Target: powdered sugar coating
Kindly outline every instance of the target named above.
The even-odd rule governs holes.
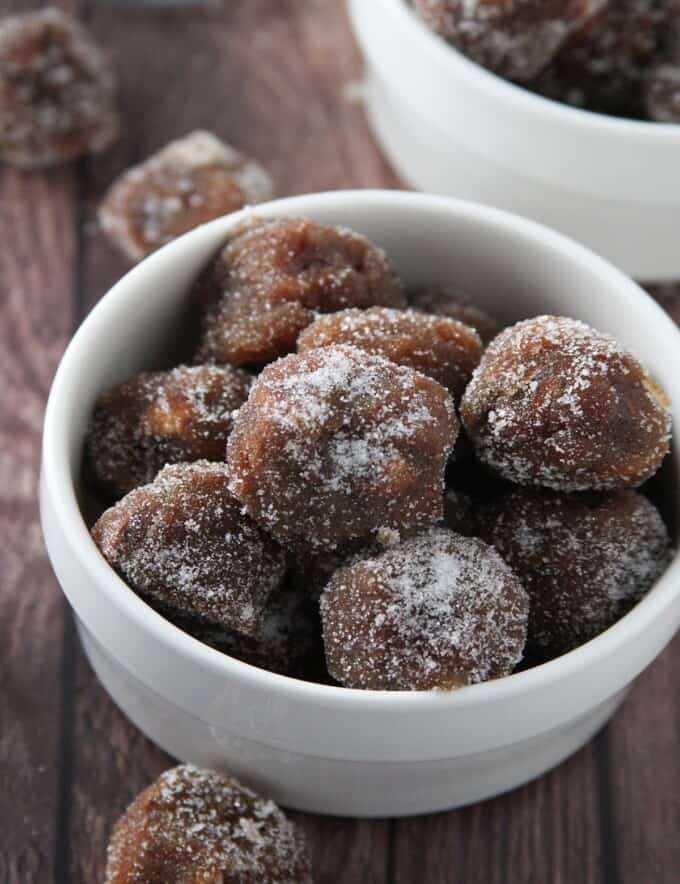
[[[536,75],[552,58],[572,31],[605,5],[605,0],[507,0],[414,0],[414,7],[426,24],[479,64],[503,76],[520,81],[527,81]]]
[[[248,401],[239,411],[228,444],[228,460],[232,473],[232,489],[250,515],[283,543],[305,548],[335,549],[353,540],[370,539],[387,531],[410,533],[441,518],[444,467],[459,428],[450,396],[438,383],[411,369],[349,346],[330,346],[283,358],[265,369],[254,384]]]
[[[108,850],[105,884],[252,884],[312,884],[311,868],[304,838],[274,803],[260,797],[227,774],[182,765],[165,772],[155,782],[140,793],[114,828]]]
[[[481,523],[483,536],[495,546],[522,581],[531,599],[529,641],[532,652],[545,660],[570,650],[599,634],[618,620],[647,592],[670,562],[670,543],[667,530],[656,508],[642,495],[632,491],[567,495],[539,490],[515,489],[487,508]]]
[[[571,35],[551,65],[543,71],[533,85],[536,90],[547,97],[590,110],[622,116],[636,117],[645,116],[644,91],[648,68],[660,51],[663,32],[665,28],[665,15],[659,0],[615,0]]]
[[[263,365],[294,350],[298,335],[317,315],[351,307],[389,306],[404,307],[405,301],[401,286],[385,253],[364,237],[346,228],[327,226],[302,218],[286,218],[252,224],[229,242],[195,284],[194,295],[203,306],[203,336],[197,360],[222,363]]]
[[[436,315],[445,316],[463,323],[475,329],[484,345],[488,344],[499,331],[501,326],[498,321],[476,305],[471,297],[466,291],[454,286],[426,288],[409,294],[408,300],[411,308]]]
[[[281,583],[285,568],[283,553],[242,511],[229,489],[230,474],[226,464],[199,461],[166,466],[152,482],[132,491],[102,515],[92,530],[93,537],[104,557],[133,590],[150,602],[180,614],[196,617],[248,635],[255,635],[261,627],[267,599]]]
[[[595,331],[582,322],[561,317],[541,316],[521,322],[503,331],[488,347],[461,402],[461,418],[480,460],[510,481],[523,485],[540,485],[564,491],[638,486],[657,471],[670,446],[670,416],[667,399],[634,357],[609,336]]]
[[[521,658],[526,638],[529,600],[519,581],[493,548],[475,538],[466,538],[444,528],[433,528],[374,557],[357,561],[334,573],[320,600],[328,671],[346,687],[383,690],[449,689],[509,674]]]
[[[75,20],[54,7],[0,19],[0,159],[16,165],[31,168],[58,164],[88,153],[101,151],[110,145],[118,134],[119,120],[115,107],[115,80],[98,47]]]
[[[332,344],[347,344],[384,357],[398,364],[408,366],[436,380],[447,389],[457,403],[482,355],[481,341],[475,330],[453,319],[426,315],[413,311],[376,307],[365,310],[348,309],[321,317],[305,329],[298,339],[298,352]]]
[[[170,143],[142,163],[127,170],[110,187],[99,210],[99,218],[102,228],[128,257],[136,262],[161,246],[198,225],[239,209],[245,205],[265,201],[273,196],[273,186],[270,176],[261,166],[209,132],[198,130]]]
[[[106,392],[96,402],[85,445],[86,471],[91,482],[98,492],[114,499],[151,480],[165,464],[205,459],[224,461],[227,438],[232,428],[233,413],[247,398],[252,380],[251,376],[233,367],[207,366],[180,366],[168,371],[142,373]]]

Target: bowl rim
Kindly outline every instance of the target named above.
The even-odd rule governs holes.
[[[650,592],[624,617],[600,635],[563,656],[518,673],[451,691],[374,691],[314,683],[271,672],[227,656],[178,629],[138,597],[102,557],[91,536],[78,503],[75,482],[69,465],[68,429],[61,415],[73,381],[77,380],[79,351],[90,338],[96,338],[114,302],[128,299],[169,255],[193,252],[195,244],[214,240],[217,231],[224,234],[252,214],[303,214],[316,210],[350,209],[360,203],[402,212],[414,209],[448,213],[537,238],[611,278],[613,283],[632,303],[644,299],[657,315],[658,331],[676,338],[677,362],[680,374],[680,330],[658,305],[624,273],[582,245],[538,223],[498,209],[455,198],[402,191],[368,189],[321,192],[269,201],[211,221],[172,241],[129,270],[95,305],[70,340],[56,371],[45,412],[42,450],[41,489],[53,508],[69,550],[98,592],[106,592],[110,603],[168,649],[218,673],[287,696],[340,706],[399,710],[439,708],[443,705],[463,708],[510,699],[577,674],[608,653],[620,650],[658,618],[680,594],[680,550]],[[673,403],[674,418],[680,426],[680,403]]]
[[[433,56],[450,71],[452,77],[457,79],[461,76],[475,81],[478,88],[495,100],[504,103],[512,102],[521,110],[532,116],[540,116],[545,122],[546,116],[558,123],[584,127],[605,136],[633,138],[637,140],[669,142],[680,139],[680,123],[667,123],[618,117],[576,107],[542,96],[504,78],[470,59],[441,36],[429,28],[420,18],[408,0],[372,0],[383,5],[385,13],[393,16],[397,27],[411,29],[414,37],[420,41],[424,54]],[[362,0],[350,0],[351,7],[358,7]]]

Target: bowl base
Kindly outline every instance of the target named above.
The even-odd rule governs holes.
[[[227,769],[248,785],[288,808],[317,814],[371,818],[408,816],[452,809],[475,803],[515,788],[549,770],[579,749],[608,721],[625,696],[626,689],[564,727],[500,749],[452,758],[412,762],[372,762],[329,759],[297,754],[238,737],[227,730],[199,720],[152,691],[116,662],[79,622],[78,629],[85,653],[102,685],[124,714],[153,742],[175,758],[201,766]]]

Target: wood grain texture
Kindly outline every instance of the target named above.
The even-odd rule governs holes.
[[[76,250],[77,177],[73,169],[27,174],[0,166],[0,386],[2,402],[0,425],[0,734],[0,884],[35,884],[52,881],[57,849],[57,819],[63,782],[60,775],[64,604],[46,559],[39,526],[37,502],[40,441],[44,404],[53,372],[73,327],[72,300]],[[12,2],[2,6],[2,12],[25,12],[42,5],[36,2]],[[55,3],[70,11],[71,3]]]
[[[612,823],[617,835],[621,884],[639,884],[646,881],[655,884],[676,884],[680,879],[680,704],[679,698],[680,672],[680,636],[678,636],[648,671],[643,674],[635,685],[623,711],[609,730],[609,775],[612,786]]]
[[[400,185],[371,139],[360,109],[346,87],[360,77],[360,60],[350,35],[342,0],[233,0],[173,10],[140,8],[131,3],[82,0],[81,14],[109,53],[121,81],[121,106],[126,124],[121,140],[108,154],[53,173],[24,175],[5,170],[0,175],[0,310],[0,379],[6,403],[0,419],[0,866],[0,884],[94,884],[101,881],[109,829],[129,800],[171,762],[128,723],[106,696],[83,657],[42,552],[35,505],[39,437],[43,402],[52,372],[72,326],[128,267],[96,230],[95,210],[112,177],[172,139],[198,127],[208,128],[267,165],[281,195],[345,187],[394,187]],[[679,831],[680,644],[678,640],[643,677],[610,727],[579,754],[546,777],[497,800],[447,814],[391,822],[339,820],[292,814],[308,835],[319,884],[649,884],[677,882]],[[12,10],[38,4],[13,2]]]
[[[591,743],[558,769],[518,790],[500,798],[450,813],[396,821],[393,842],[394,884],[411,884],[419,880],[434,884],[544,884],[598,884],[607,880],[600,814],[597,743]]]
[[[390,880],[388,865],[388,845],[390,822],[379,820],[358,820],[317,817],[300,813],[289,814],[306,834],[317,884],[387,884]]]

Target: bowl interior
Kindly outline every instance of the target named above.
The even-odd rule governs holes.
[[[62,511],[65,527],[79,555],[90,557],[93,571],[102,565],[77,504],[83,436],[93,404],[100,391],[140,370],[172,363],[171,355],[186,346],[189,285],[235,225],[248,213],[265,216],[304,215],[325,222],[350,226],[371,238],[387,251],[408,287],[454,283],[468,290],[475,300],[504,323],[540,313],[554,313],[576,317],[614,335],[640,358],[672,399],[676,425],[680,425],[680,335],[672,322],[648,296],[616,269],[584,248],[536,224],[498,211],[446,198],[394,192],[366,191],[333,193],[280,200],[211,223],[166,246],[127,274],[86,318],[64,357],[54,384],[46,421],[44,459],[45,476]],[[675,503],[680,497],[678,454],[673,450],[657,483],[663,490],[666,511],[675,525]],[[104,586],[102,592],[120,593],[119,587]],[[677,584],[664,590],[677,594]],[[530,671],[510,679],[532,676]],[[483,684],[466,690],[485,689]]]

